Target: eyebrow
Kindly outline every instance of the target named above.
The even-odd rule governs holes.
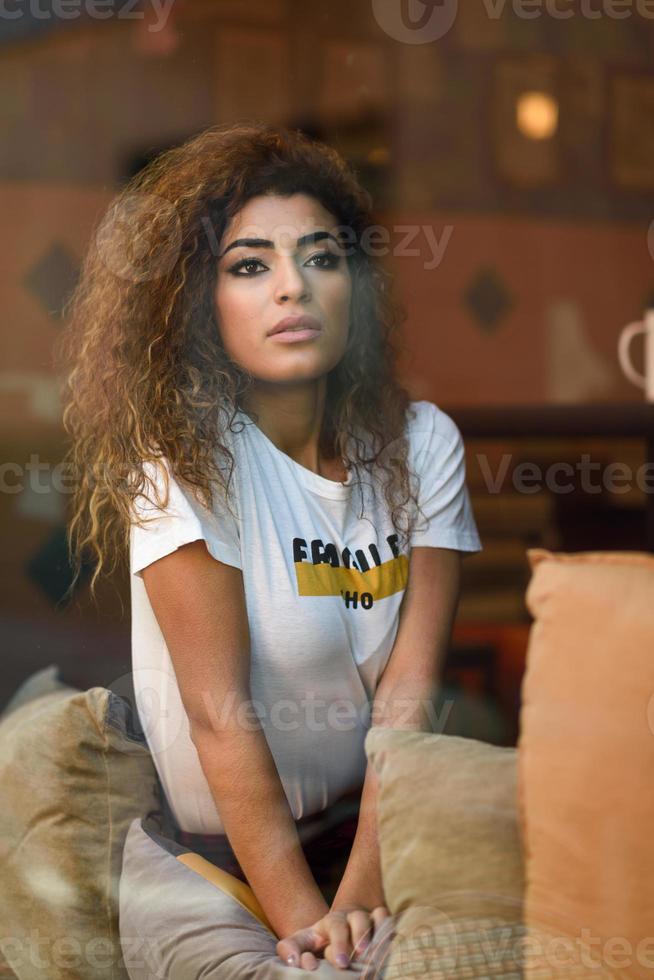
[[[256,238],[245,238],[241,239],[237,239],[228,245],[218,258],[220,259],[230,250],[241,246],[257,248],[273,248],[274,244],[271,240]],[[297,239],[297,245],[300,246],[328,238],[334,241],[336,245],[340,245],[337,239],[330,232],[324,231],[316,231],[303,236]]]

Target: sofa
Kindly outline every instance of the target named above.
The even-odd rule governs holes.
[[[287,966],[268,954],[276,941],[248,889],[239,891],[193,856],[167,851],[165,883],[173,867],[176,887],[156,890],[166,928],[149,949],[135,917],[125,911],[138,895],[120,895],[128,842],[144,836],[166,848],[166,824],[152,758],[127,700],[103,688],[75,692],[59,682],[54,668],[33,677],[21,688],[0,719],[0,924],[1,976],[55,980],[176,980],[291,977],[439,978],[652,977],[654,969],[654,783],[654,556],[641,552],[556,553],[540,548],[526,551],[532,575],[524,598],[531,617],[517,747],[501,747],[472,738],[372,727],[364,747],[379,780],[378,826],[384,890],[391,917],[365,957],[343,972],[323,961],[315,973]],[[214,910],[229,892],[240,915],[252,915],[260,925],[256,947],[222,958],[217,951]],[[120,941],[131,931],[131,947]]]

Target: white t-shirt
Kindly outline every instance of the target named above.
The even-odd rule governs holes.
[[[295,820],[323,810],[343,794],[363,785],[366,763],[363,741],[371,722],[371,700],[394,643],[408,571],[408,548],[400,549],[383,493],[370,494],[370,477],[364,473],[363,518],[360,493],[351,475],[341,484],[314,473],[277,448],[249,416],[239,411],[234,427],[223,435],[235,458],[230,504],[235,517],[218,496],[211,512],[171,476],[169,505],[163,513],[140,496],[138,513],[158,519],[142,528],[132,524],[130,542],[132,626],[132,662],[138,713],[172,812],[182,830],[197,833],[225,832],[193,744],[168,650],[148,599],[141,573],[144,567],[188,542],[203,538],[212,557],[242,570],[251,643],[250,710],[239,709],[238,720],[248,727],[257,719],[263,728]],[[447,414],[428,401],[411,402],[416,418],[408,418],[409,467],[420,478],[418,499],[423,512],[408,544],[472,551],[482,550],[465,481],[464,445],[458,428]],[[162,486],[161,468],[148,462],[145,470]],[[237,705],[226,703],[223,711],[237,711]]]

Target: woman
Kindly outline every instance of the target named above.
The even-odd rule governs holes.
[[[297,133],[257,124],[212,128],[155,160],[126,187],[98,231],[74,299],[64,353],[71,361],[64,415],[78,479],[69,536],[79,567],[83,550],[95,559],[94,578],[129,553],[132,597],[132,652],[137,703],[168,804],[182,834],[222,835],[278,936],[277,953],[287,963],[315,970],[319,956],[347,968],[386,915],[375,829],[376,781],[366,764],[363,742],[370,723],[431,728],[429,713],[458,598],[461,554],[481,550],[465,482],[464,449],[453,420],[429,401],[413,402],[396,380],[394,336],[401,318],[389,295],[387,275],[364,246],[372,226],[370,198],[338,153]],[[345,873],[329,905],[314,876],[298,833],[304,821],[330,815],[336,802],[353,793],[360,796],[359,818]]]

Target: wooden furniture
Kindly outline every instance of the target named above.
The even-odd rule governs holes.
[[[650,482],[654,476],[654,404],[645,402],[603,403],[510,406],[466,407],[451,406],[445,409],[459,427],[464,438],[484,439],[519,438],[581,438],[585,437],[626,438],[642,438],[645,444],[644,463],[649,466]],[[645,549],[654,553],[654,490],[646,493],[646,524]]]
[[[589,497],[582,493],[563,495],[544,493],[523,495],[506,486],[500,495],[472,486],[473,504],[478,520],[495,528],[488,534],[482,534],[488,564],[483,568],[474,555],[467,566],[468,586],[454,630],[445,668],[445,677],[488,697],[500,710],[510,727],[509,744],[515,744],[518,734],[521,686],[531,623],[526,608],[522,617],[510,613],[508,602],[497,603],[499,584],[506,583],[507,594],[515,592],[523,596],[530,577],[525,556],[527,546],[554,547],[561,531],[562,550],[575,550],[579,534],[569,534],[571,524],[584,523],[584,547],[589,544],[596,550],[637,547],[654,553],[654,404],[635,402],[610,404],[443,407],[460,428],[466,446],[481,441],[533,444],[534,456],[540,460],[549,456],[542,444],[552,441],[552,459],[558,459],[556,441],[581,439],[640,440],[644,442],[643,464],[648,465],[648,491],[645,495],[644,536],[641,532],[642,509],[639,505],[634,534],[633,512],[618,511],[620,518],[611,534],[603,520],[608,502],[600,495]],[[543,541],[538,542],[534,522],[542,519]],[[497,559],[497,574],[492,570]],[[505,611],[498,614],[496,605]]]

